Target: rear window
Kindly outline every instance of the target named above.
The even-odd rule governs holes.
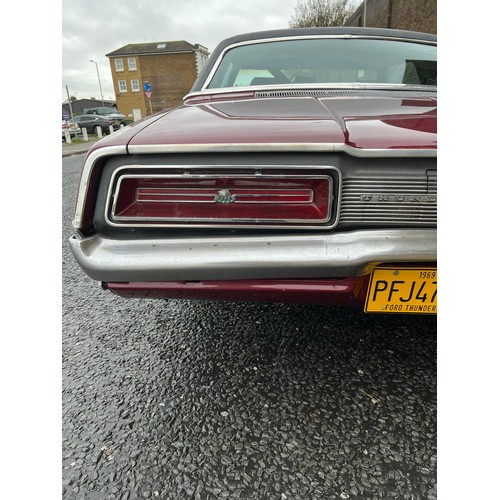
[[[276,41],[249,44],[236,47],[227,51],[209,83],[207,88],[219,88],[264,85],[303,84],[347,84],[351,83],[400,84],[433,86],[437,85],[437,49],[435,45],[392,40],[329,38]]]
[[[97,114],[104,115],[117,113],[117,110],[114,108],[110,108],[106,107],[104,108],[100,108],[97,110]]]
[[[104,115],[114,114],[118,113],[117,109],[112,107],[101,107],[97,108],[88,108],[83,111],[87,114],[91,114]]]

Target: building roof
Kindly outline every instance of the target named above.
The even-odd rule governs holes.
[[[102,103],[102,99],[98,99],[94,98],[95,99],[87,98],[84,98],[80,99],[76,99],[71,101],[72,104],[81,104],[79,103],[88,104],[92,104],[99,105],[99,103]],[[108,104],[115,104],[116,102],[115,100],[109,99],[104,99],[104,102]],[[62,105],[67,105],[68,103],[68,99],[67,99],[63,101]]]
[[[178,41],[165,41],[133,44],[129,44],[105,55],[108,57],[137,55],[173,53],[184,52],[192,52],[199,50],[208,54],[208,50],[203,46],[199,44],[191,44],[185,41],[182,40]]]

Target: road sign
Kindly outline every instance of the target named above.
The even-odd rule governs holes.
[[[151,93],[151,86],[149,82],[147,81],[145,81],[143,85],[144,87],[144,91],[147,93]]]
[[[152,92],[150,91],[146,91],[145,94],[148,99],[151,99]]]
[[[62,113],[62,119],[64,120],[68,120],[70,119],[70,115],[67,111],[63,110]]]

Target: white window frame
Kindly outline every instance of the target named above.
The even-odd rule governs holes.
[[[136,71],[137,69],[136,59],[135,57],[133,58],[128,58],[127,63],[128,63],[128,67],[129,71]]]
[[[127,92],[127,89],[126,80],[118,80],[118,84],[119,92]]]
[[[115,69],[117,72],[121,72],[124,71],[123,60],[124,59],[118,58],[116,59],[115,60]]]
[[[140,87],[139,80],[137,79],[132,79],[134,80],[130,80],[131,87],[131,91],[134,92],[140,92]],[[133,84],[136,83],[136,85]]]

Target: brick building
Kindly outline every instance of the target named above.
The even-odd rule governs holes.
[[[161,110],[182,104],[182,99],[189,91],[210,54],[206,48],[198,44],[193,45],[185,41],[160,42],[135,44],[129,44],[106,55],[110,61],[111,70],[116,98],[117,109],[129,119],[136,120]],[[145,93],[148,84],[150,88],[150,99]]]
[[[351,18],[346,22],[345,26],[364,26],[364,6],[366,2],[366,27],[371,27],[388,28],[424,32],[433,34],[437,34],[437,0],[368,0],[362,2]]]

